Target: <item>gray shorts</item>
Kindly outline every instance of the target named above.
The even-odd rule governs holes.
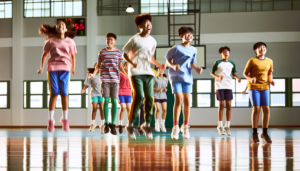
[[[118,98],[119,84],[120,83],[110,82],[102,82],[102,97],[105,97]]]

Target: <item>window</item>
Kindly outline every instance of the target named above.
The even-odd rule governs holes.
[[[6,109],[10,108],[10,95],[9,97],[10,92],[9,89],[10,91],[10,86],[9,82],[5,81],[1,81],[0,84],[0,109]]]
[[[49,85],[47,81],[25,81],[24,84],[24,108],[28,109],[31,108],[49,108],[50,93],[49,89]],[[84,108],[88,107],[86,102],[87,98],[88,97],[86,93],[82,94],[80,92],[83,86],[84,82],[83,80],[74,80],[69,82],[69,96],[68,94],[69,101],[69,108]],[[61,97],[62,96],[58,95],[56,103],[56,108],[60,108],[62,107],[61,102]]]
[[[98,16],[107,15],[105,16],[112,15],[138,15],[140,12],[139,3],[140,5],[140,0],[102,0],[98,0],[97,3],[97,10]],[[132,13],[128,13],[127,14],[126,9],[130,4],[134,9],[134,12]]]
[[[62,17],[81,16],[85,16],[85,14],[86,0],[24,0],[24,17]]]
[[[194,100],[193,101],[195,102],[193,106],[194,107],[212,107],[212,100],[211,96],[213,88],[213,80],[211,79],[209,80],[194,80],[194,83],[196,87],[196,91],[197,92],[193,93]]]
[[[169,0],[141,0],[141,13],[149,13],[153,15],[168,15],[168,4]],[[170,10],[173,11],[187,11],[188,7],[188,0],[170,0]],[[176,14],[187,14],[187,12],[180,12]]]
[[[286,93],[285,95],[286,89],[286,79],[274,79],[275,83],[275,86],[270,85],[270,105],[271,107],[278,106],[286,106]]]
[[[292,81],[292,106],[300,106],[300,78],[293,78]]]
[[[11,0],[9,1],[4,1],[6,0],[0,2],[0,18],[12,18],[12,2]]]

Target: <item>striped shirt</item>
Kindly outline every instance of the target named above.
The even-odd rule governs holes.
[[[116,48],[113,50],[108,50],[105,48],[104,48],[99,52],[98,57],[98,61],[101,62],[100,73],[100,77],[102,82],[115,82],[119,83],[119,74],[118,63],[123,61],[122,52]]]

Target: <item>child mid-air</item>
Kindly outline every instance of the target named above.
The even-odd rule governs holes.
[[[85,85],[83,89],[81,90],[81,94],[83,94],[90,85],[91,87],[90,96],[92,107],[92,118],[89,130],[90,131],[92,132],[97,126],[95,122],[96,114],[98,106],[99,105],[101,120],[101,125],[99,126],[100,130],[101,133],[104,134],[104,121],[103,102],[103,98],[101,95],[101,89],[100,76],[97,70],[97,74],[93,77],[91,77],[90,74],[92,74],[94,72],[97,65],[97,63],[95,63],[94,68],[87,68],[88,73],[87,77],[85,81]]]

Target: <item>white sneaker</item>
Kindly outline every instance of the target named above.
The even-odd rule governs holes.
[[[218,126],[217,128],[218,132],[220,135],[224,135],[224,132],[222,127]]]
[[[162,132],[167,132],[166,129],[165,125],[161,123],[160,126]]]
[[[156,132],[160,132],[160,125],[157,123],[155,123],[155,130]]]
[[[102,134],[106,134],[104,133],[105,127],[104,125],[99,125],[101,135]]]
[[[173,127],[172,131],[171,136],[173,140],[178,140],[179,136],[179,127],[180,126],[177,125],[173,126]]]
[[[127,137],[132,140],[136,140],[136,137],[134,133],[134,127],[132,126],[128,123],[125,127],[127,133]]]
[[[89,131],[91,132],[95,131],[93,130],[98,126],[95,124],[90,124],[90,126]]]
[[[191,138],[190,137],[189,129],[187,129],[191,126],[186,125],[182,125],[181,127],[181,131],[183,135],[183,138],[187,139]]]
[[[141,125],[142,132],[143,131],[145,135],[145,136],[148,140],[152,140],[153,139],[152,130],[151,132],[151,127],[146,125],[148,124],[145,122]]]
[[[230,127],[225,126],[224,125],[223,130],[227,136],[230,136],[231,134]]]

